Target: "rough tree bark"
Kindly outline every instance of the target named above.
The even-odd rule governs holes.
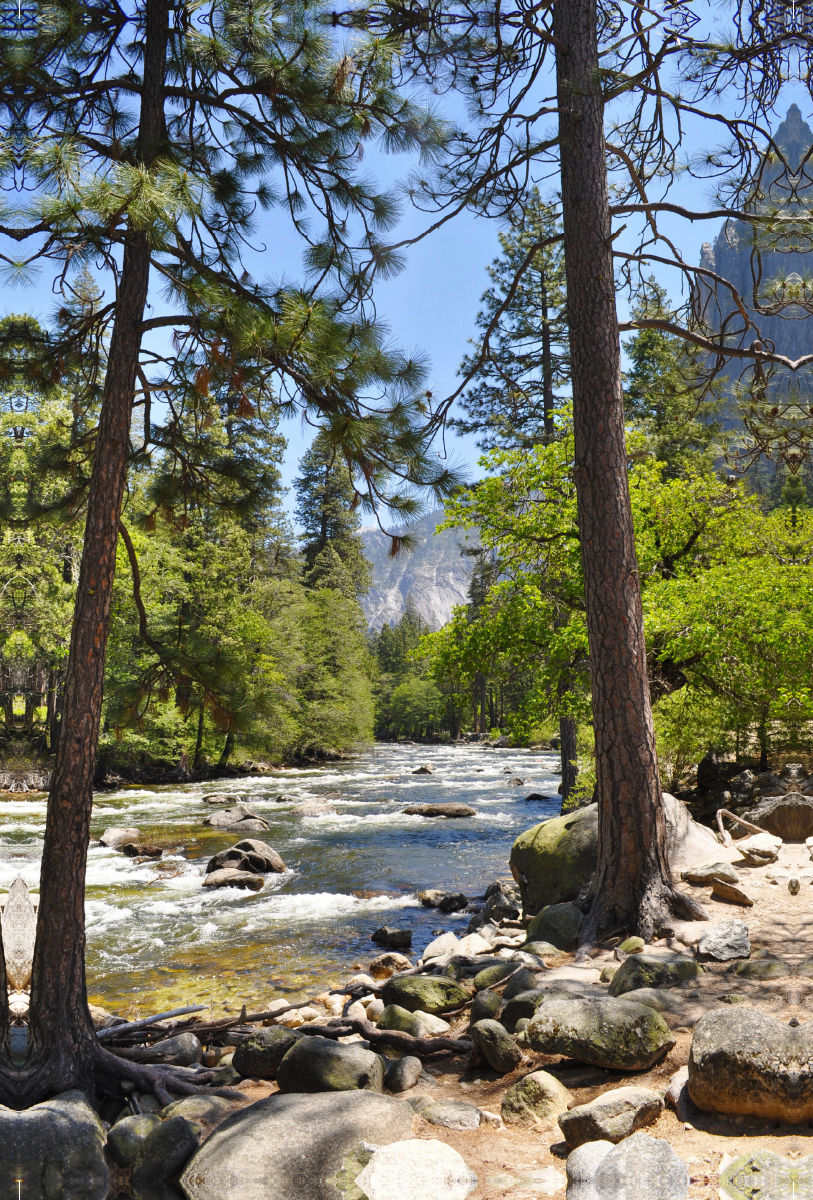
[[[581,929],[583,947],[613,928],[624,927],[648,938],[674,914],[699,917],[703,910],[674,886],[667,856],[666,825],[660,786],[647,673],[642,609],[628,483],[604,132],[604,109],[599,70],[596,0],[557,0],[554,6],[564,240],[575,431],[575,474],[591,667],[599,816],[599,858],[590,894],[591,907]]]
[[[575,718],[569,716],[562,716],[559,723],[561,772],[562,776],[562,789],[561,793],[563,806],[568,799],[575,786],[577,775],[577,734]]]
[[[91,1097],[94,1091],[94,1063],[100,1058],[86,999],[84,911],[86,866],[95,757],[100,727],[105,659],[122,499],[126,476],[130,425],[149,279],[149,248],[145,232],[129,229],[125,245],[88,501],[85,535],[64,690],[63,713],[49,800],[41,871],[40,900],[32,977],[28,1048],[25,1066],[17,1072],[3,1071],[0,1081],[3,1102],[22,1108],[69,1088],[79,1088]],[[142,97],[136,157],[148,166],[157,155],[163,131],[163,101],[168,29],[166,0],[146,0]]]

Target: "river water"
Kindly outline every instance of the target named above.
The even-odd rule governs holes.
[[[87,880],[88,984],[91,1001],[125,1014],[154,1011],[185,1003],[211,1003],[216,1010],[235,1011],[244,1003],[253,1011],[280,997],[298,999],[342,980],[355,963],[365,963],[380,950],[368,939],[384,923],[413,929],[413,953],[419,953],[439,928],[463,931],[470,917],[422,908],[416,894],[425,888],[438,887],[477,896],[493,878],[508,878],[510,845],[523,829],[558,811],[558,755],[518,749],[489,749],[477,744],[449,747],[381,744],[349,761],[313,768],[281,770],[217,784],[127,788],[97,795],[93,811],[92,838],[111,825],[138,826],[142,837],[164,846],[162,861],[138,862],[95,843],[90,846]],[[235,835],[205,827],[203,820],[217,810],[202,799],[216,790],[250,797],[247,802],[271,824],[269,832],[253,834],[278,849],[288,868],[284,874],[268,875],[262,892],[201,889],[208,858],[238,840]],[[36,892],[45,822],[45,799],[28,796],[0,801],[0,888],[6,889],[18,872]],[[474,818],[450,820],[403,815],[407,803],[457,800],[477,810]],[[329,799],[337,814],[307,818],[292,811],[306,799]],[[432,762],[434,775],[412,775],[417,766]],[[546,801],[525,801],[532,791],[552,798]],[[507,784],[511,777],[522,778],[524,787]]]

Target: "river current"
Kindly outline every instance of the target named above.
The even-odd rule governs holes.
[[[420,953],[437,929],[463,931],[470,917],[422,908],[416,893],[431,886],[477,895],[495,878],[508,878],[510,845],[523,829],[558,811],[558,755],[526,750],[380,744],[351,760],[314,768],[286,769],[225,782],[149,788],[139,785],[95,796],[87,877],[88,984],[91,1001],[124,1014],[154,1011],[185,1003],[207,1003],[216,1011],[255,1010],[279,996],[295,1000],[342,981],[354,964],[366,962],[379,951],[369,935],[383,924],[412,928],[412,954]],[[216,810],[202,798],[216,790],[242,796],[272,827],[265,833],[249,834],[270,843],[286,861],[286,873],[267,876],[262,892],[201,889],[208,858],[238,841],[238,836],[204,826],[204,819]],[[45,797],[22,797],[0,801],[0,889],[6,890],[17,873],[37,892],[45,817]],[[96,839],[110,825],[139,827],[142,840],[156,841],[165,849],[161,861],[137,861],[101,846]],[[477,810],[473,818],[447,820],[403,815],[406,804],[456,800]],[[329,800],[336,815],[299,816],[293,808],[307,799]],[[425,762],[435,766],[433,775],[412,775]],[[551,799],[527,802],[534,791]],[[507,783],[518,776],[524,786]]]

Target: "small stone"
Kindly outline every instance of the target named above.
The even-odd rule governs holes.
[[[610,983],[612,980],[618,969],[618,964],[610,964],[608,963],[602,968],[599,979],[600,983]]]
[[[530,942],[537,940],[545,940],[562,950],[569,951],[574,950],[578,943],[578,935],[583,916],[581,910],[571,903],[559,903],[545,906],[532,920],[527,931],[526,940]]]
[[[418,768],[412,771],[412,775],[425,775],[434,773],[435,769],[434,764],[428,763],[418,767]]]
[[[386,951],[373,959],[369,966],[369,974],[376,980],[388,977],[394,973],[410,969],[413,965],[408,957],[396,951]]]
[[[537,940],[526,940],[521,947],[523,951],[541,958],[560,955],[562,952],[558,948],[548,941],[536,939]]]
[[[384,1001],[376,996],[367,1006],[366,1011],[367,1019],[374,1023],[378,1022],[385,1009]]]
[[[460,1154],[451,1147],[439,1141],[414,1139],[395,1143],[377,1149],[368,1163],[357,1177],[355,1183],[361,1194],[369,1200],[464,1200],[477,1186],[477,1176],[469,1168]]]
[[[480,971],[473,979],[473,985],[476,992],[480,992],[483,988],[492,987],[513,974],[517,969],[517,963],[505,963],[486,968]]]
[[[400,1093],[409,1090],[417,1085],[423,1069],[421,1060],[415,1056],[407,1055],[402,1058],[393,1060],[387,1068],[384,1079],[385,1088],[391,1092]]]
[[[476,993],[470,1012],[470,1024],[473,1025],[481,1021],[495,1019],[499,1013],[502,1006],[502,999],[495,991],[483,990]]]
[[[632,954],[639,953],[644,950],[645,946],[644,940],[636,936],[628,938],[618,946],[618,950],[626,954]]]
[[[697,945],[697,954],[699,959],[712,959],[716,961],[725,961],[748,958],[751,952],[751,945],[748,934],[748,926],[741,920],[730,920],[709,925],[705,930]]]
[[[418,1010],[411,1012],[397,1005],[388,1005],[381,1014],[378,1020],[378,1028],[408,1033],[414,1037],[424,1037],[448,1033],[450,1029],[449,1023],[434,1015]]]
[[[480,1051],[492,1069],[502,1075],[507,1074],[516,1069],[522,1059],[522,1053],[499,1021],[486,1019],[469,1026],[469,1034],[474,1044]]]
[[[156,1057],[180,1066],[189,1066],[201,1063],[203,1051],[200,1040],[191,1032],[186,1032],[152,1044],[149,1051]]]
[[[460,943],[460,939],[452,932],[445,932],[432,940],[427,946],[423,953],[423,960],[426,964],[429,960],[444,958],[456,951]]]
[[[754,902],[752,898],[748,896],[746,892],[738,886],[716,878],[712,881],[712,895],[719,899],[747,907],[753,906]]]
[[[476,1106],[462,1102],[452,1101],[445,1101],[432,1104],[421,1111],[421,1116],[432,1124],[451,1129],[466,1130],[479,1128],[481,1121],[481,1112]]]
[[[734,844],[737,850],[752,865],[759,865],[776,862],[783,843],[781,838],[765,832],[742,839]]]
[[[734,884],[739,882],[740,876],[733,866],[726,862],[715,862],[681,871],[681,880],[695,884],[710,886],[715,878]]]
[[[503,1121],[508,1125],[529,1126],[549,1123],[552,1119],[567,1111],[572,1099],[571,1093],[552,1075],[544,1071],[535,1071],[526,1076],[508,1089],[503,1098],[501,1109]]]
[[[126,1116],[115,1123],[110,1130],[107,1137],[107,1148],[116,1163],[121,1167],[129,1166],[134,1160],[143,1142],[149,1134],[161,1124],[161,1117],[156,1114],[142,1114]]]
[[[788,881],[788,889],[791,895],[797,895],[800,890],[800,879],[796,876],[791,876]]]
[[[591,1141],[605,1140],[617,1143],[628,1137],[638,1129],[651,1124],[659,1117],[663,1109],[663,1101],[658,1093],[643,1087],[620,1087],[604,1093],[589,1103],[577,1106],[559,1116],[559,1125],[570,1149]]]
[[[140,836],[140,829],[133,827],[110,827],[105,829],[101,836],[100,844],[108,848],[117,848],[121,845],[137,841]]]
[[[390,949],[402,949],[411,947],[412,935],[412,931],[407,929],[401,929],[390,927],[382,927],[373,933],[370,940],[379,945],[384,946]]]

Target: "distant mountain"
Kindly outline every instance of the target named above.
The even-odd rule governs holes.
[[[359,530],[364,542],[365,552],[372,565],[373,585],[369,593],[361,602],[370,627],[378,630],[383,624],[397,623],[405,608],[407,597],[411,596],[416,609],[433,629],[438,629],[450,619],[452,606],[466,602],[470,576],[470,559],[461,556],[461,546],[478,544],[475,533],[457,529],[435,534],[436,528],[445,517],[442,509],[427,515],[408,530],[417,541],[416,549],[395,559],[388,558],[390,539],[375,526]],[[396,528],[395,533],[407,532]]]

